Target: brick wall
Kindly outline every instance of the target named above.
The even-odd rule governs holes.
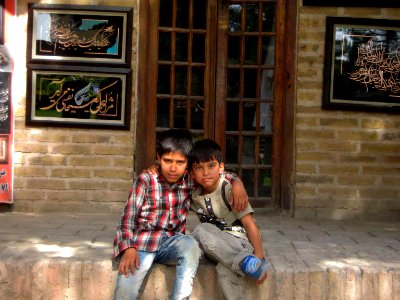
[[[25,127],[26,85],[26,60],[27,20],[27,3],[32,1],[18,1],[16,27],[11,30],[21,38],[11,43],[10,47],[15,47],[14,56],[15,62],[14,79],[15,127],[14,204],[15,210],[40,211],[101,212],[116,211],[120,212],[127,198],[133,175],[135,141],[134,137],[135,129],[136,93],[136,61],[138,13],[137,5],[138,1],[130,1],[126,0],[96,1],[83,0],[77,1],[68,1],[69,4],[126,6],[134,7],[134,12],[132,34],[132,67],[133,71],[131,109],[131,129],[127,131],[94,129],[66,129],[54,127]],[[52,1],[46,3],[65,4],[65,1]]]
[[[299,15],[297,92],[296,137],[295,216],[307,218],[327,218],[331,219],[362,218],[391,219],[400,217],[400,116],[382,113],[374,113],[339,111],[326,111],[321,109],[323,66],[324,61],[325,21],[326,16],[337,16],[352,17],[398,19],[400,15],[400,9],[356,8],[329,8],[301,7]]]

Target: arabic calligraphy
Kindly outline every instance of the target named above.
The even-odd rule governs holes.
[[[90,18],[85,18],[81,16],[40,14],[38,18],[39,22],[38,27],[38,46],[39,53],[55,55],[59,54],[72,56],[82,54],[99,54],[118,55],[119,51],[119,40],[120,30],[117,24],[114,24],[111,19],[102,18],[96,19]]]
[[[56,76],[52,77],[46,74],[38,75],[39,89],[37,104],[37,110],[42,111],[47,111],[61,114],[60,117],[69,117],[85,119],[102,118],[119,118],[121,113],[120,108],[121,78],[112,77],[80,76]]]
[[[371,39],[366,43],[362,44],[357,47],[357,58],[354,64],[358,69],[356,71],[349,74],[349,79],[360,82],[365,85],[366,91],[368,92],[370,88],[374,88],[380,91],[388,92],[390,97],[400,97],[400,47],[397,48],[389,52],[383,44],[384,43],[376,43]]]

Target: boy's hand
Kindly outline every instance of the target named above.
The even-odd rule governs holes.
[[[140,266],[140,260],[136,249],[134,248],[127,248],[123,253],[119,266],[119,274],[124,274],[127,278],[131,272],[133,275],[135,272],[135,267],[137,270]]]
[[[247,207],[248,203],[248,196],[243,184],[242,180],[237,180],[233,182],[232,187],[231,197],[230,201],[233,206],[233,210],[236,212],[240,212],[244,210]]]
[[[148,168],[143,170],[143,172],[150,173],[148,174],[154,175],[158,175],[159,173],[159,165],[155,164],[153,165]]]

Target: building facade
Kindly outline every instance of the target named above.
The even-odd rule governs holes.
[[[13,209],[19,211],[114,212],[122,210],[135,175],[154,161],[155,142],[158,132],[171,127],[189,128],[198,137],[212,137],[222,145],[228,167],[242,177],[254,206],[261,210],[275,211],[301,218],[336,219],[394,219],[400,217],[400,115],[390,109],[340,106],[327,109],[321,105],[327,96],[327,69],[328,65],[326,44],[327,32],[327,17],[397,20],[400,15],[400,8],[304,6],[302,0],[228,1],[180,1],[176,0],[84,1],[35,1],[36,4],[89,5],[95,11],[98,6],[132,8],[132,25],[126,31],[131,42],[125,45],[129,66],[107,65],[109,74],[125,68],[130,70],[125,96],[130,127],[125,129],[106,127],[63,125],[29,122],[32,118],[31,104],[37,94],[33,92],[32,71],[40,65],[44,73],[60,69],[88,73],[91,67],[105,69],[101,64],[75,62],[64,64],[54,60],[34,62],[31,56],[32,44],[29,40],[34,32],[30,23],[28,1],[16,1],[15,14],[11,2],[5,2],[4,42],[13,58],[12,100],[14,115],[13,150]],[[394,64],[393,79],[399,84],[400,52],[390,61]],[[350,88],[344,85],[336,88],[345,90]]]

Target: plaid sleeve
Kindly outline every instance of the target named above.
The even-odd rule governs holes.
[[[117,227],[117,232],[114,241],[114,258],[119,260],[119,255],[125,250],[132,247],[137,248],[137,240],[135,232],[137,228],[136,222],[138,214],[142,205],[145,194],[146,188],[146,182],[143,176],[136,179],[130,191],[129,196],[122,215],[120,222]]]

